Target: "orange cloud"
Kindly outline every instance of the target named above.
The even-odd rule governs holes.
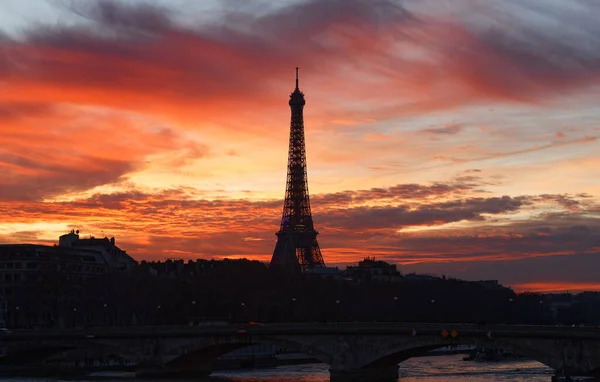
[[[600,290],[600,283],[581,283],[570,281],[565,282],[555,281],[549,282],[534,282],[511,285],[515,291],[522,292],[548,293],[557,292],[571,292],[575,293],[585,291],[596,290]]]
[[[451,183],[431,186],[399,185],[386,189],[367,190],[327,195],[316,195],[315,199],[326,203],[313,203],[315,224],[322,232],[322,243],[326,260],[333,263],[354,261],[344,253],[370,253],[403,264],[440,263],[452,261],[497,260],[501,261],[526,257],[529,252],[547,256],[568,252],[592,252],[597,250],[596,235],[599,229],[594,220],[586,217],[590,210],[581,213],[565,208],[560,221],[543,215],[529,221],[509,221],[498,227],[489,216],[501,216],[521,210],[536,202],[535,197],[505,198],[463,198],[455,193],[457,185]],[[137,258],[164,258],[173,252],[191,258],[199,257],[244,256],[267,259],[272,250],[281,213],[282,200],[258,201],[224,199],[204,200],[194,189],[172,189],[149,194],[139,191],[97,195],[68,202],[13,202],[0,204],[5,226],[25,227],[62,222],[63,227],[53,228],[53,232],[30,234],[31,240],[52,240],[69,227],[96,234],[100,232],[115,236]],[[459,227],[430,232],[403,233],[399,227],[433,227],[452,223],[463,224],[476,222],[479,228]],[[410,207],[401,203],[402,195],[414,190],[413,199],[420,202]],[[445,194],[451,200],[442,203],[430,197],[432,192]],[[351,201],[355,196],[362,207],[353,207]],[[7,231],[4,239],[14,241]],[[371,203],[379,207],[368,208]]]
[[[484,267],[494,264],[497,274],[516,285],[526,285],[525,275],[505,267],[523,259],[540,265],[536,280],[547,280],[552,267],[569,264],[570,256],[582,256],[592,270],[598,247],[598,210],[595,199],[563,191],[530,192],[521,182],[507,186],[501,181],[507,173],[522,180],[542,175],[547,167],[511,167],[484,179],[467,164],[477,160],[513,160],[516,155],[535,155],[561,147],[588,149],[597,142],[597,134],[586,131],[546,132],[543,139],[520,139],[532,116],[507,118],[519,128],[505,129],[506,121],[487,110],[481,124],[442,121],[441,111],[458,110],[482,113],[479,109],[515,105],[534,107],[535,117],[555,109],[562,94],[578,95],[599,84],[600,59],[596,51],[572,39],[545,33],[530,33],[530,23],[510,22],[511,30],[482,26],[436,8],[400,6],[393,1],[311,0],[259,15],[244,13],[226,14],[236,23],[209,22],[183,25],[171,13],[144,5],[126,5],[113,2],[82,2],[76,11],[88,21],[84,24],[35,26],[16,38],[0,38],[0,206],[3,241],[51,242],[68,228],[116,236],[123,247],[138,258],[244,256],[268,261],[283,203],[272,196],[275,188],[283,193],[288,116],[285,94],[291,89],[294,65],[301,66],[301,87],[308,87],[307,136],[318,193],[313,196],[313,209],[326,261],[332,265],[353,262],[368,254],[401,264],[404,268],[437,273],[452,272],[469,278],[495,275]],[[574,174],[583,162],[592,180],[598,157],[589,156],[561,171]],[[495,22],[516,14],[501,14],[483,3],[479,16]],[[577,28],[592,28],[594,23],[569,23]],[[588,181],[581,192],[594,192],[597,188]],[[436,181],[441,175],[454,181]]]
[[[207,149],[199,145],[184,141],[179,134],[167,126],[154,125],[151,119],[104,109],[94,109],[62,105],[53,105],[29,103],[12,103],[4,107],[10,111],[0,115],[0,121],[3,125],[3,133],[0,138],[0,170],[3,176],[0,182],[0,198],[5,199],[24,199],[37,200],[77,191],[81,191],[122,180],[126,174],[143,167],[146,157],[152,154],[185,148],[196,150],[196,155],[206,155]]]
[[[288,87],[292,62],[310,73],[317,94],[329,89],[327,97],[345,101],[318,107],[318,113],[329,120],[356,118],[365,113],[382,118],[405,113],[406,109],[417,111],[445,108],[486,99],[537,103],[542,98],[551,97],[554,90],[582,89],[598,82],[597,57],[582,48],[557,39],[522,34],[474,30],[457,21],[408,10],[390,1],[379,0],[370,4],[356,0],[314,1],[296,4],[264,16],[237,13],[235,26],[206,24],[194,29],[179,26],[166,12],[142,5],[129,6],[103,1],[77,11],[93,24],[88,27],[45,27],[30,31],[23,41],[0,41],[6,57],[2,79],[8,82],[9,90],[4,97],[17,100],[56,101],[108,106],[189,119],[206,118],[227,120],[233,107],[239,113],[256,108],[274,106]],[[549,59],[557,50],[580,67]],[[527,47],[534,41],[539,48],[534,52]],[[483,7],[489,18],[498,16]],[[421,54],[401,54],[417,49]],[[350,65],[353,71],[339,70]],[[369,111],[359,110],[366,105]]]

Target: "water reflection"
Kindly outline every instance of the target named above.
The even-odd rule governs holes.
[[[528,360],[504,362],[482,362],[462,361],[463,356],[459,355],[432,357],[415,358],[401,364],[399,381],[406,382],[416,381],[421,382],[461,381],[504,382],[549,382],[553,373],[552,369],[538,362]]]
[[[301,365],[287,366],[269,369],[250,371],[239,371],[214,373],[213,376],[227,377],[229,381],[244,382],[265,382],[269,381],[290,382],[329,382],[329,376],[328,365],[324,364],[310,364],[306,365]]]
[[[398,382],[440,382],[451,381],[488,382],[550,382],[553,373],[551,369],[537,362],[532,361],[491,362],[487,363],[462,361],[463,355],[453,355],[451,356],[423,357],[410,359],[400,365]],[[216,372],[210,377],[194,379],[195,382],[330,382],[328,365],[322,364],[288,366],[275,368]],[[0,382],[49,382],[48,379],[14,378],[0,378]],[[102,379],[103,382],[124,382],[124,379]],[[155,381],[147,380],[149,382],[169,381],[164,379]],[[73,381],[69,382],[80,382],[85,380]]]
[[[491,382],[549,382],[553,373],[551,369],[535,361],[487,362],[472,362],[462,361],[463,355],[454,355],[450,356],[424,357],[411,359],[400,364],[398,382],[432,382],[455,381]],[[224,377],[229,381],[242,382],[266,382],[270,381],[289,382],[329,382],[328,366],[324,364],[312,364],[299,366],[288,366],[265,370],[226,372],[215,373],[215,376]]]

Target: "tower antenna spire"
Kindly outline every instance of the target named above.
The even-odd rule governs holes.
[[[300,89],[299,88],[299,83],[298,85],[299,81],[298,76],[299,69],[300,68],[296,67],[296,90]]]

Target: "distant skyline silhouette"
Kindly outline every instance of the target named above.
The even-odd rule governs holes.
[[[518,290],[600,290],[600,133],[600,27],[595,18],[600,9],[594,2],[472,1],[435,2],[336,0],[289,1],[271,5],[255,0],[235,10],[230,3],[156,0],[51,2],[4,0],[0,5],[0,24],[5,35],[0,42],[0,243],[55,243],[59,235],[76,228],[83,234],[116,236],[122,248],[138,260],[241,257],[269,261],[281,217],[289,133],[288,96],[295,66],[302,68],[302,90],[311,97],[304,113],[312,212],[327,266],[345,266],[368,256],[398,264],[400,272],[418,272],[472,279],[495,279]]]

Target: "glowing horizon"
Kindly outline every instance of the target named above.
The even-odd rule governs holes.
[[[600,28],[592,16],[598,6],[550,1],[540,8],[527,1],[508,0],[500,5],[481,0],[463,0],[441,5],[430,1],[295,0],[263,7],[252,1],[241,9],[219,2],[183,2],[175,9],[168,0],[73,2],[71,8],[33,7],[28,3],[7,0],[0,17],[6,35],[0,41],[0,175],[0,242],[54,243],[59,235],[78,228],[83,234],[116,236],[118,245],[137,259],[244,257],[267,261],[273,252],[283,205],[290,116],[287,100],[294,87],[294,67],[301,67],[301,86],[307,102],[304,110],[309,187],[313,216],[325,262],[333,265],[355,263],[367,255],[398,264],[402,273],[412,271],[472,279],[493,279],[522,289],[575,290],[582,286],[599,289],[600,277],[593,271],[600,263],[600,152],[599,148]]]

